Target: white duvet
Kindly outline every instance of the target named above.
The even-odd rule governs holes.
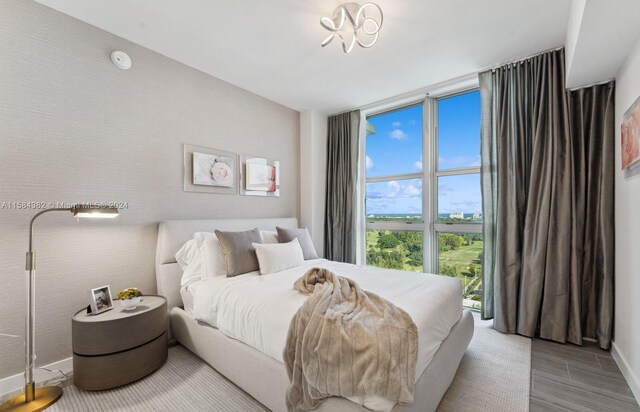
[[[192,314],[194,318],[218,328],[224,334],[251,346],[278,361],[284,363],[282,356],[291,319],[307,297],[293,289],[293,283],[311,267],[323,267],[357,282],[363,290],[375,293],[405,310],[412,318],[417,326],[419,345],[416,369],[416,380],[420,377],[455,323],[460,319],[462,312],[462,287],[457,279],[435,275],[374,268],[334,262],[322,259],[304,261],[303,265],[265,276],[255,272],[230,278],[221,277],[200,281],[190,286],[189,292],[193,298]]]
[[[293,289],[293,283],[311,267],[325,267],[339,275],[348,277],[356,281],[363,290],[373,292],[390,301],[407,312],[417,325],[419,338],[419,350],[416,369],[416,380],[424,371],[442,342],[462,314],[462,287],[457,279],[435,275],[374,268],[328,261],[323,259],[305,261],[303,265],[273,274],[263,276],[256,272],[230,278],[220,277],[198,282],[189,290],[192,301],[192,315],[198,320],[216,327],[223,333],[255,348],[281,362],[290,320],[307,297]]]

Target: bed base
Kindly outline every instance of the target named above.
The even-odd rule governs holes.
[[[181,308],[173,308],[171,312],[171,329],[175,339],[257,400],[274,412],[286,412],[285,395],[289,382],[284,364],[237,340],[225,336],[218,329],[197,321]],[[414,401],[412,405],[402,406],[396,405],[392,412],[434,412],[454,378],[461,360],[471,340],[474,330],[474,321],[470,310],[464,310],[460,319],[454,326],[417,382],[414,391]],[[367,409],[344,398],[334,397],[326,400],[316,411],[321,412],[365,412]]]

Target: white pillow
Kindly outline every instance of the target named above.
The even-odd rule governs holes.
[[[207,232],[199,232],[194,234],[194,239],[197,243],[200,254],[202,258],[203,266],[203,279],[211,278],[221,276],[226,276],[226,263],[222,247],[215,233]]]
[[[290,268],[298,266],[304,263],[304,258],[303,253],[297,238],[295,238],[290,242],[286,243],[268,244],[263,244],[253,243],[252,245],[255,249],[259,264],[260,271],[262,275],[272,274]]]
[[[263,244],[270,244],[279,243],[278,233],[276,231],[260,230],[260,234],[262,241]]]
[[[177,262],[183,271],[183,275],[181,279],[181,287],[185,287],[192,283],[201,279],[203,275],[203,268],[201,256],[197,243],[193,238],[185,243],[175,256]]]

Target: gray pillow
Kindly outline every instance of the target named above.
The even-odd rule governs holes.
[[[287,243],[291,241],[296,237],[302,249],[304,258],[305,260],[316,259],[318,258],[316,251],[309,233],[307,228],[293,229],[287,229],[279,227],[276,227],[278,238],[280,243]]]
[[[224,253],[226,268],[226,276],[230,277],[258,270],[259,266],[255,250],[251,243],[262,243],[260,234],[257,228],[253,230],[240,232],[223,232],[215,229],[215,233],[222,247]]]

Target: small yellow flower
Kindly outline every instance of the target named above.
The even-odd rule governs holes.
[[[125,300],[130,299],[144,295],[143,294],[139,289],[135,288],[129,288],[118,292],[117,295],[116,299],[119,300]]]

